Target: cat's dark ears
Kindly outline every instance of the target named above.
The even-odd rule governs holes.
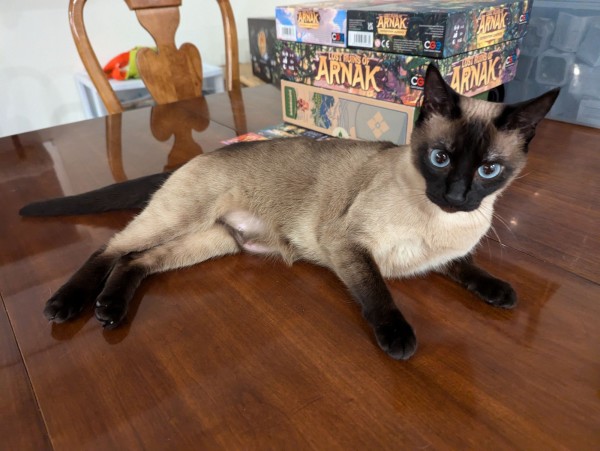
[[[501,130],[517,130],[521,132],[527,145],[531,140],[535,133],[535,129],[538,124],[550,110],[559,95],[560,88],[555,88],[533,99],[519,103],[505,106],[504,109],[494,122],[496,127]]]
[[[460,118],[459,95],[447,85],[439,70],[433,64],[429,64],[425,75],[423,99],[419,118],[420,122],[431,114],[438,114],[451,119],[455,119]]]
[[[536,98],[516,104],[506,105],[494,122],[496,127],[501,130],[518,130],[523,136],[527,145],[535,135],[535,128],[550,110],[559,94],[559,88],[555,88]],[[438,114],[450,119],[457,119],[461,116],[460,101],[460,95],[447,85],[442,75],[434,65],[430,64],[427,69],[425,78],[423,100],[420,114],[417,125],[431,114]]]

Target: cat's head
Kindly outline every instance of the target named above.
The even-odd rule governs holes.
[[[425,179],[427,198],[447,212],[472,211],[478,208],[484,198],[505,188],[524,167],[529,143],[534,136],[536,126],[551,108],[559,93],[557,88],[534,99],[513,105],[505,105],[461,96],[450,88],[434,65],[429,65],[425,79],[423,103],[412,137],[413,162]]]

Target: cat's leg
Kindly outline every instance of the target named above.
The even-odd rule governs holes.
[[[507,308],[512,308],[516,304],[517,298],[516,293],[510,284],[491,275],[474,264],[471,254],[464,257],[453,261],[447,267],[440,271],[472,292],[489,304],[500,307]]]
[[[107,245],[93,254],[86,262],[46,303],[44,314],[51,321],[62,322],[74,317],[88,304],[92,303],[103,289],[111,271],[122,275],[119,279],[130,277],[134,280],[140,279],[140,275],[130,268],[124,269],[122,260],[127,255],[152,248],[186,234],[192,230],[209,229],[215,221],[213,208],[208,207],[200,210],[194,201],[185,196],[177,195],[172,188],[158,190],[150,203],[126,228],[114,235]]]
[[[145,236],[140,230],[134,230],[130,235],[131,229],[127,228],[115,236],[120,240],[115,247],[111,245],[114,239],[94,253],[87,260],[75,273],[46,303],[44,310],[44,315],[48,320],[60,323],[76,317],[87,305],[91,305],[102,291],[106,283],[116,271],[124,277],[129,277],[133,280],[141,276],[129,268],[124,274],[123,261],[127,259],[129,254],[136,252],[141,252],[149,247],[149,243],[156,245],[159,240],[150,233],[151,229],[146,228]],[[167,240],[168,236],[157,231],[158,238]]]
[[[172,240],[149,249],[138,252],[134,252],[121,257],[112,270],[101,293],[96,300],[95,317],[109,328],[118,326],[126,316],[129,304],[142,280],[152,274],[189,266],[216,257],[239,252],[240,248],[237,242],[223,226],[217,224],[208,230],[196,231],[177,237]]]
[[[361,305],[363,315],[374,330],[375,336],[380,347],[393,358],[406,360],[413,355],[417,346],[416,338],[412,328],[395,304],[376,263],[367,251],[357,246],[338,250],[332,254],[332,268],[346,285],[353,297]]]
[[[47,319],[59,323],[63,322],[74,317],[80,313],[86,305],[91,305],[103,288],[106,278],[118,260],[118,256],[108,255],[104,253],[104,246],[97,251],[94,252],[84,264],[46,303],[44,314]]]

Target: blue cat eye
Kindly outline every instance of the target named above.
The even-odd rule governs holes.
[[[502,165],[495,163],[485,163],[478,168],[478,172],[479,176],[485,179],[491,179],[499,175],[502,169]]]
[[[430,161],[435,167],[442,168],[447,167],[450,163],[450,159],[449,155],[446,151],[439,149],[432,149],[430,156]]]

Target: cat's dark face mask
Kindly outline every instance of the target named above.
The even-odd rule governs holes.
[[[426,181],[426,194],[429,200],[447,212],[476,210],[487,196],[504,188],[524,168],[528,144],[534,136],[536,126],[549,110],[559,93],[557,88],[535,99],[514,105],[504,105],[472,99],[459,95],[448,86],[436,67],[430,64],[426,74],[422,107],[411,141],[414,163]]]

